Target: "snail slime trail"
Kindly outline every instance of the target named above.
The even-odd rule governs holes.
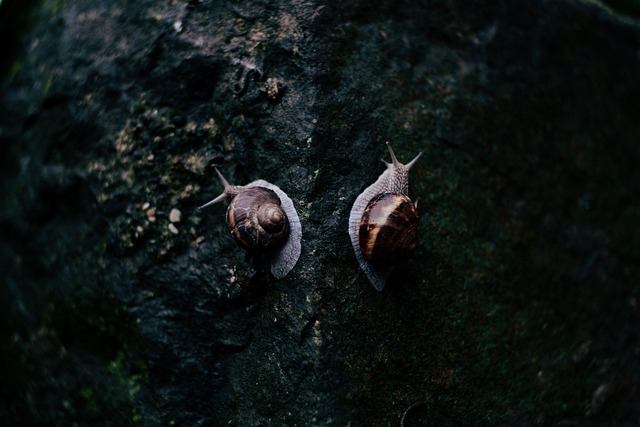
[[[230,185],[217,168],[216,172],[223,186],[223,192],[211,201],[198,208],[201,209],[224,200],[229,204],[226,215],[226,222],[230,234],[239,246],[255,256],[269,255],[271,262],[271,273],[278,279],[285,277],[295,267],[301,252],[301,238],[302,232],[299,217],[292,201],[279,187],[264,180],[254,181],[244,186]]]
[[[389,276],[396,265],[411,257],[418,244],[418,230],[419,216],[415,205],[408,196],[409,184],[408,172],[420,157],[421,153],[405,165],[398,161],[388,141],[386,144],[391,157],[392,163],[384,162],[387,168],[376,181],[364,190],[356,199],[350,213],[348,230],[355,255],[359,265],[372,285],[379,291],[383,290]]]

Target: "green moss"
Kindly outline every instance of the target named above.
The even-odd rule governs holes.
[[[24,66],[23,62],[19,60],[15,60],[11,65],[8,75],[9,81],[12,81],[23,68]]]
[[[45,95],[48,94],[52,86],[53,82],[53,77],[51,76],[49,76],[46,80],[43,86],[43,92]]]
[[[52,14],[53,15],[59,15],[67,5],[67,4],[66,0],[47,0],[43,2],[43,7],[48,10],[48,12]]]
[[[137,102],[133,104],[132,109],[132,113],[135,114],[142,114],[146,109],[146,105],[142,102]]]

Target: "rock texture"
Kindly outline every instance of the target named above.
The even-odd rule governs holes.
[[[16,3],[6,0],[0,8],[16,51],[3,59],[0,113],[0,263],[1,271],[0,417],[10,425],[279,426],[410,425],[628,425],[640,422],[639,306],[640,132],[640,28],[633,16],[623,16],[594,1],[353,1],[101,1],[77,0]],[[357,195],[383,171],[387,139],[402,160],[424,152],[411,173],[412,196],[420,201],[422,241],[415,257],[396,269],[381,294],[370,286],[356,264],[347,233],[348,212]],[[302,255],[294,271],[280,281],[270,277],[260,261],[248,259],[227,234],[222,205],[200,212],[196,208],[222,191],[212,166],[218,165],[233,184],[265,179],[281,187],[296,202],[303,229]]]

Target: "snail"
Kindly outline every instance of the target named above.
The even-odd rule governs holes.
[[[409,187],[408,174],[410,169],[420,157],[422,152],[405,165],[398,161],[388,141],[387,146],[393,163],[384,162],[387,168],[371,186],[367,187],[356,199],[349,215],[349,233],[356,257],[360,267],[371,283],[378,291],[382,291],[394,266],[410,257],[417,247],[419,218],[416,206],[407,195]]]
[[[224,200],[229,203],[226,215],[226,220],[229,232],[238,245],[253,255],[268,254],[271,258],[271,273],[278,279],[285,277],[294,267],[301,253],[301,223],[292,201],[279,187],[263,180],[256,180],[244,186],[231,186],[217,168],[217,174],[224,187],[223,193],[199,208],[201,209]]]

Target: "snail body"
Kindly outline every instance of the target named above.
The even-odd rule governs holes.
[[[278,279],[286,276],[296,264],[301,252],[301,223],[292,201],[279,187],[264,180],[254,181],[244,186],[238,186],[230,185],[221,173],[215,169],[224,187],[223,193],[198,209],[201,209],[215,203],[225,200],[229,203],[226,215],[226,222],[230,234],[239,246],[252,254],[269,254],[271,258],[271,273]]]
[[[350,213],[349,222],[349,233],[356,258],[360,267],[371,283],[378,291],[382,291],[391,272],[395,266],[411,256],[418,244],[418,230],[419,216],[415,205],[408,196],[409,185],[408,172],[422,154],[420,153],[406,165],[399,162],[389,144],[386,143],[393,163],[384,162],[387,168],[374,183],[365,189],[356,199]]]

